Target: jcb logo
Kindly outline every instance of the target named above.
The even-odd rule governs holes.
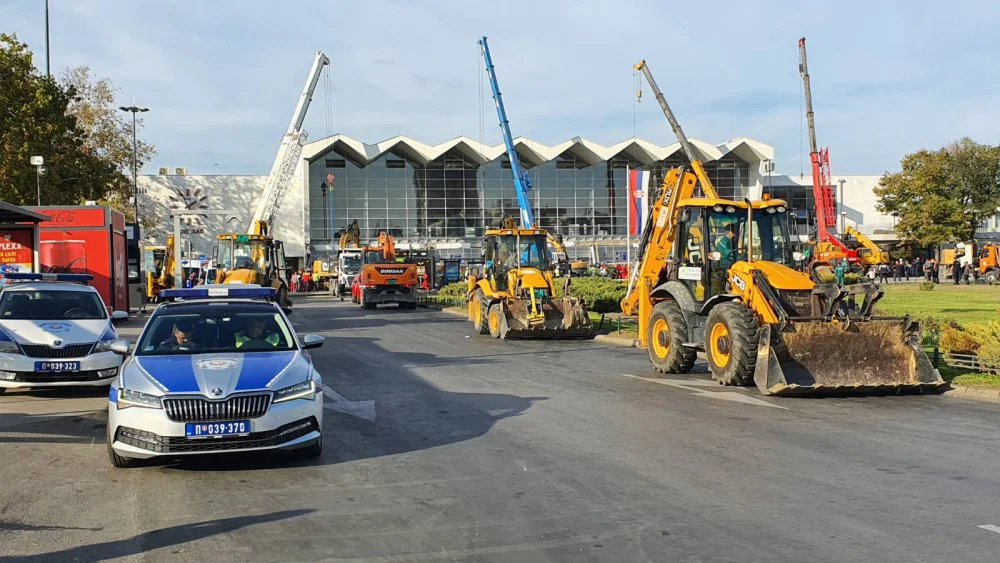
[[[746,284],[744,280],[738,276],[734,275],[731,279],[731,283],[741,291],[746,291]]]

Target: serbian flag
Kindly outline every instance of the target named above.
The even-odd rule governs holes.
[[[650,179],[650,171],[634,169],[628,171],[628,232],[629,236],[639,236],[644,226],[647,207],[646,203]]]

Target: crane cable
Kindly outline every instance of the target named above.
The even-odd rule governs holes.
[[[633,67],[632,75],[633,79],[633,86],[635,93],[635,97],[633,98],[632,111],[633,138],[636,138],[636,112],[637,104],[641,103],[642,91],[642,81],[641,74],[640,76]]]
[[[326,133],[327,137],[332,136],[334,127],[333,112],[333,98],[332,100],[333,90],[331,74],[329,69],[323,70],[324,88],[324,108]]]

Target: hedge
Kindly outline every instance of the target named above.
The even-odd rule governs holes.
[[[610,279],[599,277],[573,277],[571,282],[570,294],[583,299],[589,311],[600,313],[616,313],[621,311],[620,302],[625,296],[627,289],[627,280]],[[560,279],[555,282],[556,295],[562,295],[564,281]]]
[[[953,323],[943,326],[941,330],[940,346],[947,353],[972,354],[976,355],[985,363],[1000,364],[1000,321],[993,321],[983,324],[975,324],[962,327]]]

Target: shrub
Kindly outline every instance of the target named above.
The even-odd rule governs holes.
[[[468,291],[468,282],[464,281],[459,281],[448,284],[442,287],[438,292],[438,296],[450,298],[455,297],[460,297],[464,298]]]
[[[940,345],[945,352],[969,354],[975,354],[986,364],[1000,365],[1000,321],[993,321],[983,324],[970,325],[967,327],[947,326],[942,329],[941,334]]]
[[[935,283],[928,281],[924,281],[919,283],[918,288],[921,291],[931,291],[935,289]]]
[[[620,311],[620,302],[624,297],[627,290],[627,281],[597,277],[573,277],[571,283],[570,294],[582,298],[587,306],[588,310],[600,313],[612,313]],[[556,296],[561,296],[563,292],[563,279],[555,281]]]
[[[844,285],[849,285],[858,284],[862,282],[864,277],[859,273],[851,272],[847,272],[844,276]]]

